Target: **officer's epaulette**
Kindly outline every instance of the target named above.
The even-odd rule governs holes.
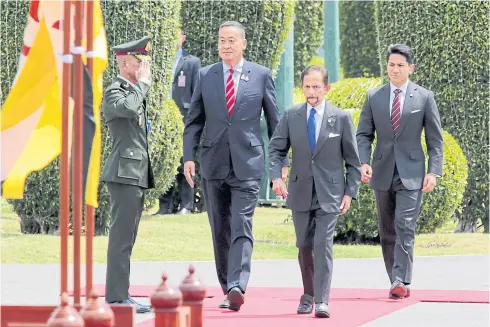
[[[131,87],[129,83],[125,80],[122,79],[118,77],[116,79],[116,83],[120,84],[118,86],[124,89],[125,90]]]

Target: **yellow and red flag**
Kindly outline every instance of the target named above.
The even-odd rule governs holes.
[[[19,60],[17,73],[1,112],[1,169],[2,197],[9,199],[19,199],[23,196],[26,178],[31,172],[41,170],[51,163],[61,152],[61,102],[63,54],[63,0],[31,0],[27,25],[24,31],[24,43]],[[87,204],[98,207],[97,195],[100,171],[101,141],[100,122],[100,107],[103,91],[102,81],[104,72],[107,66],[107,44],[100,4],[100,0],[84,0],[94,2],[94,49],[92,54],[94,66],[92,78],[85,78],[84,95],[92,101],[84,104],[84,156],[87,162],[84,174],[85,199]],[[74,40],[74,6],[72,10],[71,39]],[[86,50],[86,22],[83,22],[83,46]],[[73,108],[73,101],[70,96],[70,118]],[[83,53],[83,61],[87,63],[87,54]]]

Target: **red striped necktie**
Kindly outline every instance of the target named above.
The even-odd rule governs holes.
[[[401,112],[400,98],[399,93],[402,91],[399,89],[394,90],[395,95],[392,107],[391,117],[391,121],[394,133],[396,136],[398,128],[400,124]]]
[[[229,116],[233,115],[232,114],[235,102],[235,88],[233,76],[234,71],[235,70],[231,69],[229,71],[229,75],[226,84],[226,100],[228,112]]]

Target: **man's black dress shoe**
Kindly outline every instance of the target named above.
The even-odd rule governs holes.
[[[137,313],[147,313],[151,311],[151,307],[147,305],[140,304],[130,297],[127,299],[122,301],[108,302],[111,304],[120,304],[131,305],[135,307]]]
[[[313,298],[312,296],[307,294],[303,294],[301,297],[299,307],[298,305],[297,313],[300,314],[308,314],[312,312],[313,310]]]
[[[242,291],[237,287],[233,287],[229,292],[227,297],[229,301],[229,309],[235,311],[239,311],[241,306],[244,302],[244,296]]]

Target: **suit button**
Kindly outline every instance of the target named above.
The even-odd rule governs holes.
[[[130,152],[130,156],[133,156],[133,152]]]
[[[228,125],[231,126],[231,122],[229,122]]]
[[[312,160],[311,163],[314,163],[314,160]]]

